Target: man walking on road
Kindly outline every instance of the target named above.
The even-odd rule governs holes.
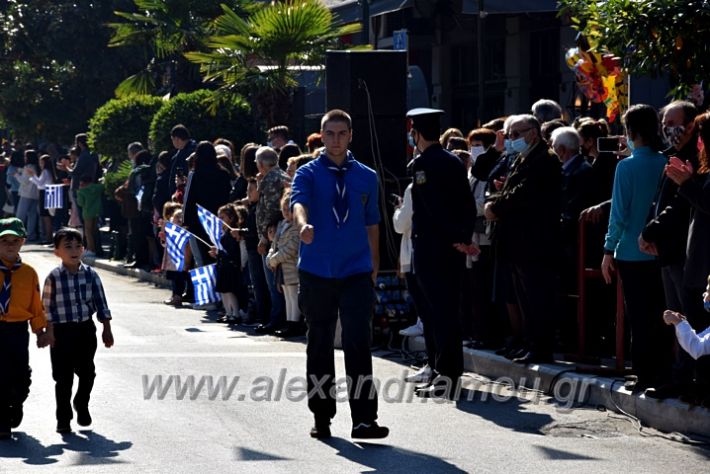
[[[351,436],[355,438],[385,438],[389,432],[388,428],[377,425],[377,392],[372,379],[372,359],[370,349],[370,327],[375,298],[374,285],[379,262],[379,234],[378,185],[375,171],[356,161],[348,149],[352,136],[352,120],[345,111],[331,109],[321,120],[321,130],[325,150],[318,158],[298,169],[293,182],[291,204],[302,242],[299,258],[299,302],[308,326],[307,345],[307,367],[308,405],[315,418],[315,425],[311,432],[313,438],[330,438],[330,421],[336,413],[335,387],[334,340],[336,321],[340,318],[347,379],[347,388],[353,426]]]

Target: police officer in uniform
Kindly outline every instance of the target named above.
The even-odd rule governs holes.
[[[427,307],[421,314],[427,341],[434,341],[435,360],[430,360],[429,365],[433,368],[432,379],[427,385],[416,387],[417,396],[454,398],[458,395],[459,379],[463,372],[463,354],[458,309],[461,279],[465,264],[465,254],[475,255],[480,252],[472,241],[476,211],[475,202],[470,191],[465,167],[456,156],[442,148],[438,140],[440,129],[440,117],[444,112],[436,109],[419,108],[408,111],[407,117],[413,122],[409,136],[410,144],[419,154],[412,163],[413,183],[412,191],[413,209],[412,233],[414,273],[423,294],[423,303]]]

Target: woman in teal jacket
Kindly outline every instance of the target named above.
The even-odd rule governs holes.
[[[635,105],[629,109],[623,117],[628,147],[632,155],[618,163],[614,180],[610,218],[604,246],[604,257],[602,263],[602,273],[606,283],[611,283],[613,270],[617,269],[622,282],[626,315],[631,327],[632,344],[631,351],[634,372],[638,377],[634,390],[639,391],[668,382],[670,368],[672,336],[663,325],[659,317],[663,312],[665,304],[660,267],[655,257],[640,251],[638,239],[648,219],[667,161],[664,155],[658,152],[662,144],[659,134],[659,120],[656,111],[648,105]]]

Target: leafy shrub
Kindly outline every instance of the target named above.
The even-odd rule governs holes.
[[[159,97],[134,95],[121,99],[112,99],[97,109],[94,115],[89,122],[89,144],[92,150],[102,155],[102,161],[107,159],[120,160],[125,159],[127,145],[138,140],[145,145],[147,144],[149,128],[153,117],[163,104],[163,100]]]
[[[217,107],[214,115],[208,110],[214,102],[214,92],[204,89],[188,93],[179,94],[170,100],[164,103],[153,119],[150,127],[149,142],[154,153],[171,149],[170,131],[176,124],[182,124],[186,126],[195,140],[212,140],[221,137],[231,140],[238,149],[246,143],[252,140],[255,135],[255,126],[249,105],[243,100],[238,98],[231,102]]]
[[[120,186],[124,184],[132,169],[132,163],[128,160],[124,160],[115,171],[107,172],[104,176],[104,184],[105,192],[109,199],[113,199],[115,190]]]

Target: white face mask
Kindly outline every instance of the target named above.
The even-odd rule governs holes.
[[[478,146],[474,146],[470,148],[470,151],[472,162],[475,163],[478,157],[484,153],[486,152],[486,148],[480,145]]]

